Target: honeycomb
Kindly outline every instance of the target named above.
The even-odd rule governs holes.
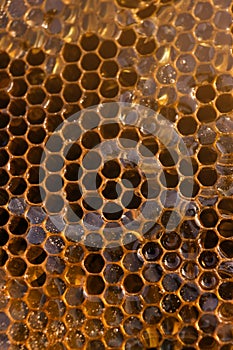
[[[7,0],[0,0],[0,269],[0,350],[61,350],[80,349],[95,350],[114,349],[137,350],[155,349],[162,350],[233,350],[233,344],[233,113],[232,0],[226,0]]]

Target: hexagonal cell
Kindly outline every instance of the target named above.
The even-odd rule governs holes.
[[[191,14],[187,12],[177,13],[177,18],[175,23],[177,27],[187,31],[193,28],[194,24],[195,24],[195,20]]]
[[[211,18],[213,14],[213,8],[211,4],[207,2],[198,2],[195,7],[194,13],[196,17],[200,19],[201,20],[206,20]]]
[[[12,61],[10,65],[10,71],[13,76],[23,76],[25,73],[25,66],[26,66],[25,62],[21,59],[16,59]]]
[[[61,79],[59,75],[53,75],[49,77],[48,77],[45,83],[45,87],[48,92],[53,94],[58,93],[61,91],[62,87],[63,84]]]
[[[77,330],[70,330],[67,334],[66,338],[66,342],[71,349],[77,349],[82,348],[85,343],[85,338],[81,331]]]
[[[0,312],[1,328],[0,326],[1,330],[2,331],[6,331],[8,328],[10,324],[10,322],[9,317],[5,314],[7,313],[1,312]]]
[[[126,276],[124,280],[124,286],[125,290],[129,293],[136,293],[140,292],[143,286],[143,283],[141,277],[137,274],[130,274]]]
[[[91,51],[96,49],[99,43],[99,39],[97,35],[94,33],[88,33],[88,32],[84,34],[83,35],[80,42],[81,47],[86,51]]]
[[[168,25],[164,24],[166,25],[160,25],[157,32],[157,37],[160,43],[161,42],[172,42],[174,39],[176,35],[176,29],[172,25]]]
[[[214,88],[210,85],[206,85],[202,86],[197,89],[196,96],[199,101],[203,103],[208,103],[214,99],[215,97],[215,92]]]
[[[83,69],[89,71],[96,70],[101,62],[99,56],[94,53],[88,53],[84,55],[83,56],[81,61],[81,65]]]
[[[69,85],[67,84],[64,88],[63,93],[63,97],[66,102],[77,102],[81,97],[82,93],[80,88],[78,84],[74,84],[70,83]],[[54,105],[56,102],[57,101],[54,101]]]
[[[177,39],[175,43],[177,49],[183,52],[187,52],[192,51],[195,45],[195,40],[192,34],[190,33],[183,33],[179,34]]]
[[[29,330],[26,324],[25,324],[21,322],[15,322],[17,323],[13,323],[10,329],[10,335],[14,341],[19,342],[21,342],[26,341],[29,335]]]
[[[79,59],[81,55],[81,51],[79,47],[80,46],[78,46],[74,44],[70,44],[66,43],[63,49],[63,54],[62,52],[63,57],[66,62],[77,62]]]
[[[214,48],[210,45],[204,44],[205,45],[202,44],[198,45],[195,51],[195,55],[200,62],[207,62],[211,61],[214,57],[215,52]]]
[[[65,299],[66,303],[70,306],[77,306],[82,304],[84,300],[83,289],[80,287],[70,287],[69,289],[68,287],[65,293]]]
[[[217,109],[222,113],[225,113],[230,112],[233,108],[233,99],[231,95],[226,93],[219,96],[216,101],[216,105]]]
[[[0,74],[0,86],[1,90],[3,88],[7,88],[9,85],[10,81],[10,77],[7,72],[3,71],[1,71]]]
[[[122,333],[119,328],[112,328],[107,331],[105,335],[105,341],[106,343],[110,348],[115,347],[120,347],[123,342],[123,337]]]
[[[38,66],[42,64],[44,62],[45,58],[45,53],[40,49],[34,48],[30,50],[27,55],[27,62],[32,66]]]
[[[8,261],[7,265],[7,269],[11,275],[12,276],[18,277],[24,275],[25,272],[27,268],[26,262],[21,258],[12,258],[12,259]]]
[[[119,88],[118,84],[115,80],[111,79],[113,80],[106,80],[101,84],[100,91],[101,95],[106,98],[114,98],[118,94]],[[122,76],[121,77],[121,83],[122,85],[127,84],[132,84],[134,77],[130,76],[130,73],[127,74],[129,74],[128,77]],[[127,83],[126,81],[127,79]]]
[[[70,64],[66,65],[62,73],[62,75],[64,79],[70,82],[76,81],[80,78],[81,74],[81,72],[77,65],[78,64]],[[55,83],[55,86],[51,85],[51,81],[47,89],[50,92],[60,92],[60,86],[62,86],[62,82],[59,82],[58,87]],[[52,82],[53,83],[54,79]]]
[[[197,128],[197,124],[196,120],[192,117],[188,117],[188,116],[184,118],[180,118],[177,125],[179,132],[183,135],[191,135],[195,133]]]
[[[111,58],[116,56],[117,51],[117,47],[114,41],[110,40],[106,40],[102,42],[98,50],[99,53],[102,58],[107,59]]]
[[[7,52],[1,51],[0,54],[0,68],[2,69],[7,68],[8,65],[10,61],[9,54],[8,56]]]
[[[29,84],[34,85],[41,85],[43,82],[45,78],[45,72],[40,68],[33,68],[29,70],[28,71],[26,76],[29,83]]]
[[[139,54],[142,55],[146,55],[151,54],[155,51],[156,47],[155,41],[152,37],[151,39],[141,37],[142,38],[138,38],[136,45],[136,48]]]
[[[131,28],[132,29],[126,29],[122,30],[121,34],[118,40],[119,44],[122,46],[131,46],[135,43],[136,39],[136,35],[135,31]]]
[[[210,104],[211,105],[202,106],[198,109],[197,114],[197,116],[200,122],[204,123],[208,123],[214,121],[216,119],[217,115],[216,111],[212,105]]]
[[[84,261],[84,265],[88,272],[93,273],[100,273],[102,270],[104,266],[104,260],[100,254],[89,254]]]
[[[104,281],[103,280],[101,276],[95,275],[89,275],[87,278],[86,283],[87,293],[93,295],[97,295],[102,293],[105,287]]]
[[[13,82],[10,92],[12,96],[17,97],[21,97],[25,95],[28,88],[28,86],[24,79],[18,78],[19,79],[14,79]]]

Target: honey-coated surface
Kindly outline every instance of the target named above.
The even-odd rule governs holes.
[[[0,315],[0,350],[61,350],[80,349],[95,350],[114,349],[137,350],[155,349],[160,350],[233,350],[233,113],[232,0],[147,0],[0,0]],[[148,110],[147,125],[137,126],[136,105]],[[161,133],[149,132],[156,121],[171,131],[163,143]],[[119,147],[121,156],[106,157],[105,140],[112,141],[111,147]],[[57,141],[49,145],[49,161],[44,152],[46,144],[53,134]],[[156,159],[155,170],[147,160]],[[78,123],[72,123],[72,115],[78,115]],[[124,155],[133,153],[130,160]],[[135,158],[132,147],[139,156]],[[136,220],[140,211],[140,223]]]

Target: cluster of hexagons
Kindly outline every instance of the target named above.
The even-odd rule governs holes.
[[[136,0],[99,1],[94,14],[91,2],[82,2],[80,6],[69,0],[11,0],[0,12],[1,47],[0,58],[0,346],[2,350],[127,349],[204,349],[231,350],[233,340],[233,284],[232,280],[233,236],[233,189],[232,185],[233,149],[232,44],[232,9],[230,0],[186,1],[161,0],[150,3]],[[54,153],[48,166],[51,174],[47,176],[43,153],[48,138],[61,123],[75,113],[94,105],[111,101],[134,102],[149,108],[170,122],[182,141],[165,147],[153,134],[146,135],[134,126],[123,127],[116,116],[117,105],[112,104],[110,110],[103,105],[97,112],[88,110],[79,127],[63,129],[63,139],[58,137],[50,152]],[[100,167],[105,154],[94,150],[102,141],[116,139],[126,151],[133,145],[143,159],[156,158],[161,166],[158,174],[148,179],[143,171],[133,162],[127,164],[123,158],[108,160]],[[123,225],[148,202],[152,204],[144,211],[141,226],[136,225],[129,230]],[[183,217],[175,205],[178,195],[186,199]],[[64,201],[58,194],[62,189],[71,208],[63,216]],[[63,169],[62,182],[58,181],[58,172]],[[43,205],[47,192],[51,196]],[[101,214],[92,216],[95,210]],[[154,119],[148,116],[149,124]]]

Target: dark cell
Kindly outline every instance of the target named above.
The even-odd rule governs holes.
[[[68,288],[65,295],[66,302],[71,306],[74,306],[81,305],[84,300],[83,289],[80,287],[70,287],[72,288]]]
[[[184,238],[189,239],[195,239],[199,233],[200,229],[200,228],[197,223],[193,220],[186,220],[182,223],[181,228],[181,233]]]
[[[105,314],[104,316],[106,323],[110,326],[115,326],[119,325],[122,321],[124,317],[122,312],[120,308],[116,307],[113,306],[113,307],[106,308]]]
[[[169,313],[173,313],[177,311],[179,308],[181,304],[181,302],[178,296],[174,294],[169,294],[164,297],[162,302],[162,306],[164,310],[165,311]]]
[[[181,247],[181,252],[184,258],[189,259],[194,259],[198,256],[199,252],[199,247],[197,243],[195,241],[191,240],[185,240]]]
[[[159,323],[162,317],[162,314],[160,310],[157,306],[150,306],[145,309],[143,313],[143,317],[146,323],[151,324],[155,324]]]
[[[76,45],[66,43],[68,44],[65,44],[63,52],[63,56],[66,62],[75,62],[79,60],[81,53],[81,52],[80,48]]]
[[[57,256],[49,256],[46,262],[46,269],[49,273],[54,274],[62,274],[65,268],[65,263],[63,259]]]
[[[9,251],[14,255],[20,255],[24,253],[27,247],[27,243],[25,239],[21,237],[15,237],[17,238],[12,238],[9,243],[8,246]]]
[[[127,340],[125,344],[125,350],[143,350],[144,348],[144,347],[141,341],[137,338],[131,338]]]
[[[29,262],[34,265],[37,265],[42,264],[45,259],[46,259],[47,255],[43,248],[35,246],[34,247],[30,247],[28,251],[27,252],[26,257]]]
[[[159,259],[162,254],[162,250],[159,244],[154,242],[147,242],[142,249],[142,252],[146,260],[151,261],[155,261]]]
[[[127,314],[140,314],[141,311],[143,307],[143,304],[141,299],[140,296],[126,296],[123,306],[124,309]]]
[[[105,293],[104,292],[104,297],[107,303],[114,306],[120,304],[123,298],[123,292],[121,287],[117,286],[109,286],[108,288],[107,286]]]
[[[231,281],[222,283],[218,289],[219,294],[222,299],[225,300],[232,300],[233,298],[233,282],[229,282]]]
[[[184,301],[191,302],[196,300],[199,294],[199,290],[195,283],[188,283],[183,286],[182,287],[180,293],[181,296]]]
[[[9,235],[5,229],[4,228],[0,228],[0,246],[4,246],[8,241],[9,237]]]
[[[104,40],[106,41],[103,41],[99,48],[99,52],[100,56],[104,58],[105,59],[113,57],[115,57],[115,56],[117,52],[117,47],[115,43],[113,41],[109,40]]]
[[[7,268],[9,272],[11,275],[16,277],[24,275],[25,272],[27,268],[27,266],[24,260],[20,258],[16,257],[18,258],[13,258],[7,262]]]
[[[121,281],[122,278],[124,273],[122,269],[119,265],[115,264],[109,264],[111,265],[107,265],[104,271],[104,275],[105,279],[108,283],[116,283],[120,281]]]
[[[217,224],[218,220],[218,216],[215,210],[213,209],[205,209],[201,212],[200,216],[201,224],[202,222],[203,226],[208,228],[213,227]]]
[[[143,325],[139,318],[135,317],[136,316],[132,316],[128,318],[127,318],[124,323],[124,328],[127,334],[132,335],[136,335],[140,332],[143,327]]]
[[[104,266],[104,261],[101,255],[99,254],[90,254],[85,258],[84,265],[89,273],[100,273],[102,270]]]
[[[163,273],[163,269],[162,268],[159,264],[155,264],[151,263],[152,264],[146,264],[144,268],[143,269],[142,273],[144,278],[149,282],[158,282],[161,278]]]
[[[2,189],[0,189],[0,204],[1,206],[6,205],[9,199],[9,196],[6,190]]]
[[[87,346],[87,350],[105,350],[105,347],[102,341],[98,340],[92,340],[88,342]]]
[[[105,341],[108,347],[111,348],[119,348],[123,342],[124,339],[122,334],[119,328],[112,328],[108,330],[107,330],[105,334]]]
[[[179,289],[180,286],[182,282],[181,278],[176,274],[166,274],[163,279],[162,284],[164,288],[167,292],[174,292]]]
[[[183,327],[179,334],[180,339],[186,344],[191,344],[195,343],[198,338],[198,333],[196,329],[192,326],[186,326],[184,327]]]
[[[213,334],[218,324],[218,320],[216,316],[211,314],[205,314],[201,316],[198,323],[200,329],[205,333]]]
[[[217,296],[213,293],[205,293],[201,295],[199,304],[200,304],[201,309],[206,312],[207,311],[213,311],[217,308],[218,304],[218,300]]]
[[[204,272],[200,277],[200,283],[203,289],[208,290],[214,289],[218,283],[218,278],[214,272]]]
[[[0,186],[2,186],[6,185],[9,179],[9,176],[7,172],[5,171],[7,170],[1,169],[0,170]]]
[[[111,244],[107,246],[104,251],[104,255],[105,259],[111,262],[116,262],[120,260],[122,258],[123,254],[123,250],[120,246],[116,245],[113,245]]]
[[[233,257],[233,241],[229,240],[225,240],[220,243],[220,250],[222,254],[223,254],[225,258],[229,258],[232,259]]]
[[[219,260],[216,253],[212,251],[205,251],[200,254],[199,261],[202,267],[206,269],[211,269],[215,268]]]
[[[199,314],[198,309],[194,306],[192,306],[186,305],[182,307],[179,313],[183,321],[183,322],[187,323],[191,323],[195,322],[198,318]]]
[[[0,266],[4,266],[6,262],[8,259],[8,255],[4,249],[0,248]]]
[[[208,230],[206,231],[204,231],[201,235],[201,241],[205,249],[211,249],[215,247],[217,245],[218,241],[218,237],[214,230]]]
[[[225,219],[223,219],[218,226],[218,230],[221,236],[226,237],[224,238],[229,238],[233,236],[233,220]]]
[[[174,252],[170,253],[166,253],[163,258],[163,263],[166,269],[171,270],[176,270],[179,266],[181,262],[181,259],[179,254]]]
[[[28,227],[28,223],[27,220],[22,217],[18,217],[16,216],[12,218],[10,223],[9,225],[9,229],[12,234],[17,235],[21,235],[25,233]]]
[[[156,285],[151,284],[153,285],[148,285],[144,286],[142,293],[141,293],[143,298],[146,302],[148,304],[158,304],[161,298],[162,298],[162,294],[159,287]]]
[[[138,257],[137,253],[129,253],[127,254],[126,254],[123,260],[123,264],[126,269],[131,272],[134,272],[139,271],[143,264],[143,261]]]
[[[90,294],[101,294],[103,292],[105,285],[103,280],[101,276],[95,275],[89,275],[87,278],[86,284],[87,288],[87,292]]]
[[[199,342],[199,344],[198,344],[200,349],[202,350],[211,348],[212,349],[216,349],[219,344],[218,343],[214,337],[210,336],[206,336],[202,338]]]
[[[130,293],[135,293],[139,292],[142,288],[143,286],[143,282],[140,276],[136,274],[128,274],[124,280],[124,286],[127,292]]]
[[[162,239],[161,237],[161,242],[163,246],[166,250],[174,250],[178,249],[181,243],[181,239],[179,235],[175,232],[171,232],[163,234]]]
[[[81,45],[83,49],[87,51],[91,51],[96,49],[99,43],[99,39],[97,35],[93,33],[84,33],[81,39]]]

